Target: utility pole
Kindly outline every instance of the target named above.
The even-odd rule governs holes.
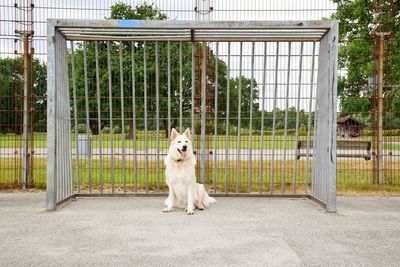
[[[376,179],[379,185],[382,185],[383,179],[383,119],[383,86],[384,64],[383,60],[384,56],[384,46],[385,36],[388,36],[392,33],[388,32],[377,32],[375,33],[378,38],[379,47],[378,60],[378,82],[377,99],[378,103],[377,120],[377,128],[375,154],[375,167],[377,171],[375,179]]]
[[[195,90],[195,99],[201,99],[199,106],[195,107],[195,117],[197,122],[200,114],[200,134],[196,131],[195,133],[200,135],[200,182],[204,184],[206,177],[206,171],[209,154],[208,149],[209,145],[207,141],[206,132],[206,127],[207,105],[206,101],[207,97],[207,64],[208,46],[206,42],[201,42],[203,43],[193,46],[201,49],[200,55],[196,56],[201,60],[200,69],[200,76],[194,76],[199,78],[199,83],[193,83],[199,85],[199,93],[196,92],[196,86],[191,90]],[[210,0],[194,0],[194,9],[196,16],[196,20],[201,21],[210,20],[210,14],[213,10]],[[196,147],[199,147],[196,143],[195,144]],[[195,51],[195,56],[197,54]]]
[[[194,0],[195,4],[194,10],[196,13],[196,20],[210,20],[210,15],[213,10],[213,7],[211,3],[211,0]]]
[[[14,6],[18,12],[16,12],[17,16],[16,18],[15,33],[20,36],[20,40],[22,40],[23,46],[24,69],[23,104],[23,136],[22,173],[22,188],[26,190],[29,179],[30,169],[29,136],[29,132],[30,118],[29,114],[30,110],[29,100],[33,92],[32,88],[33,84],[32,81],[33,75],[32,60],[32,56],[30,52],[30,45],[32,37],[34,33],[33,28],[33,17],[32,12],[34,5],[31,0],[29,1],[22,1],[20,0],[15,2]],[[31,49],[32,53],[33,49]]]

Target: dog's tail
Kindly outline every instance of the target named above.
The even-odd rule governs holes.
[[[167,200],[166,198],[164,202],[165,206],[169,206],[170,202],[170,200],[168,197]]]
[[[208,206],[209,204],[213,204],[217,203],[216,199],[207,195],[206,200],[205,198],[206,206]]]
[[[211,204],[213,204],[217,203],[216,199],[212,197],[209,196],[208,198],[208,202]]]

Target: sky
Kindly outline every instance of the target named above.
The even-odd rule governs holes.
[[[316,20],[329,17],[335,10],[335,5],[329,0],[264,0],[147,0],[153,3],[171,19],[176,20],[192,20],[196,19],[205,20]],[[35,49],[35,56],[42,61],[46,61],[46,22],[47,18],[92,19],[101,19],[110,16],[110,6],[117,1],[114,0],[1,0],[0,9],[0,57],[13,56],[14,50],[21,52],[23,43],[15,36],[15,29],[25,29],[26,25],[14,22],[31,16],[35,22],[33,28],[35,35],[32,45]],[[288,43],[282,43],[279,50],[277,83],[278,89],[278,97],[283,98],[277,101],[277,108],[284,109],[286,105],[285,99],[287,87],[286,83],[288,76]],[[267,43],[267,65],[265,91],[266,101],[259,106],[271,111],[273,105],[272,101],[275,83],[275,63],[276,43]],[[289,107],[296,104],[295,98],[299,88],[297,84],[299,74],[299,43],[292,43],[289,77]],[[302,97],[309,96],[311,88],[310,84],[311,74],[312,44],[308,43],[304,47],[302,82],[300,88]],[[263,43],[257,43],[255,49],[255,66],[254,77],[259,84],[261,90],[263,77]],[[243,49],[242,75],[251,77],[251,43],[245,43]],[[232,44],[231,53],[232,76],[237,76],[239,72],[239,44]],[[14,8],[14,2],[18,3],[19,7],[30,6],[31,1],[34,5],[33,11],[29,12]],[[226,61],[227,44],[220,44],[220,58]],[[300,105],[301,109],[309,110],[309,100],[303,100]],[[146,1],[121,0],[134,6]],[[196,5],[203,15],[193,11]],[[207,12],[209,5],[213,8],[213,12]],[[315,69],[317,69],[317,55],[315,61]],[[313,83],[317,82],[315,74]],[[315,85],[313,89],[315,97]]]

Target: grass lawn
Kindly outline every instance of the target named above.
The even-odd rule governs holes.
[[[368,191],[385,190],[389,192],[400,192],[400,161],[386,162],[384,173],[384,186],[380,188],[372,182],[372,161],[356,160],[358,161],[337,160],[337,185],[338,191]],[[273,180],[271,176],[271,160],[264,160],[261,187],[263,192],[270,192],[272,179],[272,189],[274,193],[282,193],[282,187],[285,193],[293,193],[294,189],[293,181],[296,173],[296,193],[303,193],[306,185],[305,179],[306,161],[302,160],[297,161],[297,170],[294,174],[294,160],[286,160],[284,179],[282,181],[282,160],[275,160]],[[239,192],[246,192],[250,183],[251,192],[258,192],[260,183],[260,160],[253,160],[251,165],[249,177],[249,161],[242,161],[238,177],[236,161],[230,161],[227,173],[225,169],[225,161],[217,161],[216,182],[218,192],[225,192],[225,178],[228,192],[236,192],[236,180],[238,178]],[[17,187],[22,179],[20,161],[17,162],[13,159],[0,159],[0,188]],[[101,186],[99,164],[99,160],[92,160],[91,178],[89,180],[88,160],[81,160],[79,167],[79,173],[81,188],[84,191],[89,189],[89,181],[91,181],[92,192],[100,192]],[[133,192],[135,181],[133,166],[134,162],[130,160],[126,161],[126,172],[124,173],[121,160],[115,160],[114,177],[114,187],[116,191],[123,191],[124,175],[126,180],[126,191]],[[159,185],[160,190],[166,190],[163,162],[159,162],[160,168],[158,183],[157,161],[151,160],[148,164],[147,178],[150,191],[155,191]],[[33,175],[34,183],[36,188],[45,188],[46,178],[46,159],[35,159]],[[111,160],[106,158],[103,162],[103,192],[111,192],[112,186]],[[137,184],[140,191],[145,189],[146,182],[145,161],[138,161],[137,168]],[[208,161],[206,168],[206,185],[209,190],[213,190],[214,168],[214,161]],[[77,185],[77,165],[74,164],[73,172],[75,188]],[[308,190],[310,189],[311,175],[311,170],[308,176]],[[201,177],[197,168],[197,178]]]
[[[240,147],[244,149],[250,148],[259,149],[262,147],[265,149],[271,149],[273,145],[275,149],[284,149],[285,144],[283,135],[276,135],[274,144],[272,141],[272,135],[269,133],[264,136],[263,146],[261,146],[261,136],[253,134],[251,144],[250,143],[250,135],[241,135]],[[125,144],[122,143],[122,134],[116,134],[112,135],[114,140],[113,145],[116,148],[123,148],[121,147],[131,148],[135,147],[139,149],[145,149],[145,136],[143,131],[137,131],[137,140],[135,144],[132,139],[125,138]],[[0,148],[22,148],[22,135],[8,134],[0,134]],[[400,136],[391,136],[389,137],[385,137],[385,141],[383,148],[387,150],[400,150]],[[35,133],[33,139],[35,148],[47,148],[47,138],[46,133]],[[148,131],[148,148],[157,148],[156,135],[156,131]],[[294,149],[296,146],[296,137],[292,134],[287,135],[286,149]],[[216,148],[222,149],[226,147],[226,135],[218,135],[216,138]],[[235,135],[228,135],[228,147],[234,149],[238,147],[237,136]],[[102,148],[111,148],[110,134],[102,134]],[[162,131],[160,138],[160,149],[167,148],[168,144],[168,140],[164,136]],[[208,135],[206,138],[207,147],[214,148],[215,139],[213,135]],[[93,135],[93,148],[98,148],[100,144],[98,135]],[[195,136],[195,146],[198,150],[200,146],[200,136]],[[71,134],[73,148],[76,144],[74,134]],[[299,136],[299,140],[307,140],[307,136]],[[362,140],[371,140],[373,137],[363,137]],[[313,138],[312,133],[310,138]]]

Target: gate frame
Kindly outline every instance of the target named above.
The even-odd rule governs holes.
[[[329,212],[336,212],[336,116],[337,82],[338,38],[338,22],[330,20],[306,21],[150,21],[128,20],[91,20],[47,19],[48,60],[47,73],[47,173],[46,210],[55,210],[58,205],[74,197],[95,196],[118,196],[141,195],[150,196],[163,194],[124,193],[120,194],[78,194],[73,191],[71,133],[67,40],[80,41],[92,40],[103,41],[107,40],[118,41],[172,41],[201,42],[205,41],[216,42],[233,42],[237,41],[246,42],[319,42],[318,71],[317,83],[314,134],[314,146],[311,190],[310,194],[260,194],[230,193],[212,194],[219,196],[239,196],[305,198],[313,199],[324,207]],[[174,31],[176,35],[150,35],[156,32],[166,30]],[[124,33],[134,34],[135,30],[138,35],[122,36],[117,35]],[[224,32],[223,38],[217,34]]]

